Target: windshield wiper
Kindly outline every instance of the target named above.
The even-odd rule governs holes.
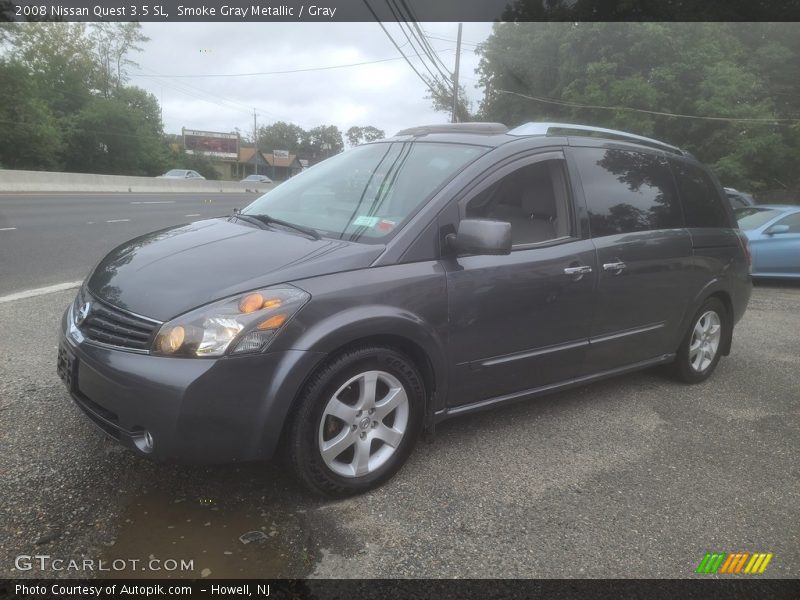
[[[266,225],[277,225],[298,231],[311,237],[316,240],[322,239],[320,235],[316,230],[279,219],[271,217],[265,214],[244,214],[240,212],[235,214],[238,217],[249,217],[246,220],[254,219]]]
[[[242,220],[252,224],[262,229],[267,229],[269,228],[265,222],[255,217],[235,211],[232,216],[233,218]]]

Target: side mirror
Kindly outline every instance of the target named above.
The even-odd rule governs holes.
[[[764,233],[768,235],[771,235],[784,233],[788,233],[790,229],[789,225],[776,224],[768,228]]]
[[[448,235],[446,239],[447,245],[459,254],[488,255],[508,255],[511,250],[511,224],[507,222],[483,219],[465,219],[460,222],[458,233]]]

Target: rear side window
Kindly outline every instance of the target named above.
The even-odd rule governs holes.
[[[680,161],[671,161],[680,194],[687,227],[730,227],[729,220],[722,200],[716,187],[708,174],[702,169],[694,165]]]
[[[588,209],[592,236],[597,237],[632,232],[683,227],[682,217],[678,205],[672,174],[663,159],[653,154],[615,149],[589,148],[575,148],[573,152],[577,162]]]

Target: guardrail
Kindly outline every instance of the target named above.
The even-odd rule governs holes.
[[[107,175],[0,169],[0,192],[72,192],[151,193],[189,193],[220,192],[224,193],[265,192],[273,188],[276,184],[259,184],[224,181],[197,181],[162,179],[151,177],[138,177]]]

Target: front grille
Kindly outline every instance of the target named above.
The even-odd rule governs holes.
[[[89,340],[118,347],[141,351],[147,351],[151,347],[152,339],[160,325],[159,322],[149,320],[129,313],[105,303],[90,295],[86,290],[82,289],[76,300],[74,313],[77,319],[82,308],[88,302],[90,306],[87,316],[78,326],[83,335]]]

